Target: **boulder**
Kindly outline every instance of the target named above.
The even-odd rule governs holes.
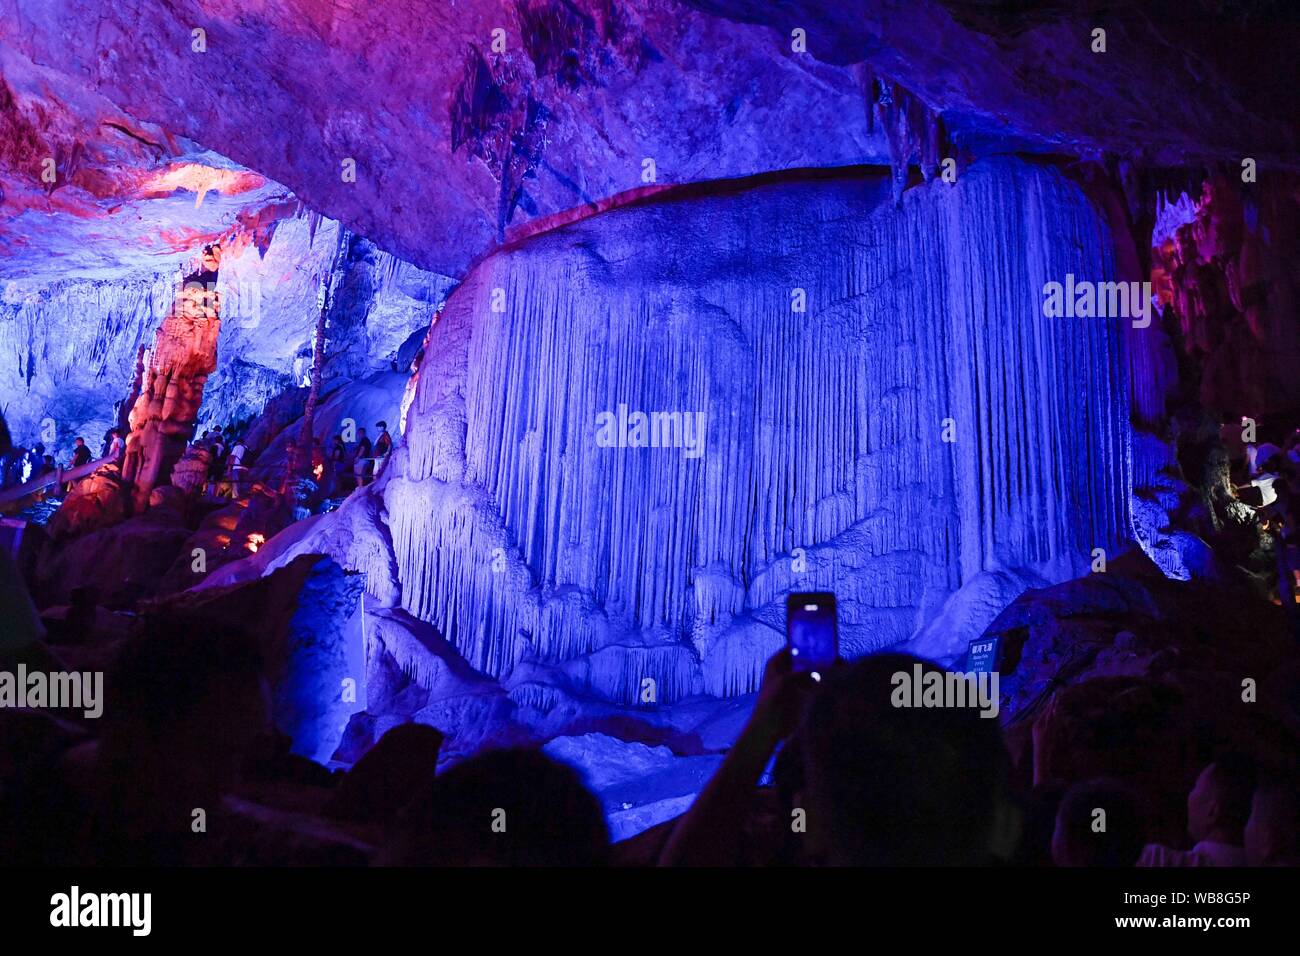
[[[1300,656],[1286,632],[1284,612],[1244,585],[1208,579],[1168,580],[1140,550],[1111,562],[1108,571],[1022,594],[985,631],[984,638],[999,638],[1000,715],[1012,740],[1032,738],[1034,782],[1067,784],[1104,775],[1125,779],[1147,798],[1164,830],[1159,836],[1172,842],[1180,840],[1183,803],[1194,777],[1220,747],[1243,750],[1275,769],[1292,767],[1300,750],[1300,727],[1287,715],[1295,708],[1274,678],[1300,665]]]
[[[363,756],[345,774],[332,795],[326,810],[329,816],[385,824],[395,819],[399,809],[434,778],[443,737],[436,729],[417,723],[409,723],[392,728]]]
[[[907,651],[919,656],[960,668],[970,643],[983,635],[984,631],[1007,606],[1026,590],[1047,584],[1041,577],[1031,572],[997,571],[982,571],[947,599],[938,614],[904,647]]]
[[[206,448],[194,445],[188,445],[179,460],[172,466],[170,477],[171,486],[187,497],[192,497],[202,493],[208,478],[212,455]],[[152,490],[149,498],[152,500]]]
[[[171,512],[164,510],[157,514],[147,513],[61,543],[52,543],[43,551],[37,567],[37,596],[42,607],[69,603],[74,589],[88,586],[96,589],[100,601],[107,605],[122,605],[155,594],[164,576],[190,532]]]
[[[193,612],[252,631],[260,643],[272,696],[272,712],[276,727],[292,738],[292,753],[326,761],[338,745],[351,715],[365,708],[365,662],[363,658],[360,606],[362,585],[359,574],[347,573],[332,561],[319,555],[303,555],[275,572],[253,581],[184,592],[161,599],[145,609],[145,613]]]
[[[156,487],[151,491],[148,504],[151,511],[170,511],[182,520],[187,513],[190,503],[185,491],[182,487],[173,484]]]
[[[59,509],[47,524],[47,532],[51,539],[61,542],[117,524],[125,518],[130,509],[129,490],[116,465],[106,465],[89,476],[74,483]]]

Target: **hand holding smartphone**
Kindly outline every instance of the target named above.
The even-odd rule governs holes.
[[[787,595],[787,643],[790,648],[792,667],[795,672],[812,674],[816,680],[839,658],[836,596],[829,592],[797,592]]]

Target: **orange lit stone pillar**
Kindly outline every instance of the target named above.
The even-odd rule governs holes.
[[[133,485],[132,497],[136,514],[145,509],[152,489],[168,481],[174,464],[179,460],[194,429],[207,377],[215,370],[220,319],[216,286],[220,257],[220,246],[206,246],[195,270],[187,275],[171,312],[157,330],[139,394],[129,414],[130,429],[122,469],[123,477]]]

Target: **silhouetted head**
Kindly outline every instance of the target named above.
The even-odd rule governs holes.
[[[254,637],[201,612],[149,616],[142,634],[123,645],[105,680],[103,729],[95,765],[95,838],[107,860],[174,861],[193,848],[193,814],[198,807],[211,814],[238,782],[243,769],[271,734],[269,693]]]
[[[37,443],[33,449],[34,453],[38,456],[43,456],[45,451],[45,446],[41,443]]]
[[[74,446],[79,447],[84,446],[85,443],[82,437],[79,436],[74,439]]]
[[[1188,797],[1188,834],[1196,841],[1213,840],[1238,846],[1242,844],[1243,831],[1251,811],[1251,804],[1256,778],[1253,764],[1242,755],[1229,753],[1220,757],[1203,769]]]
[[[1139,799],[1128,787],[1116,780],[1103,778],[1074,784],[1066,793],[1059,807],[1051,843],[1052,860],[1058,866],[1080,867],[1085,866],[1130,867],[1135,865],[1146,842]]]
[[[923,673],[943,671],[910,655],[889,653],[870,656],[832,670],[815,694],[800,731],[808,833],[813,856],[833,865],[956,865],[978,863],[1009,855],[1014,848],[1018,817],[1008,799],[1006,784],[1008,761],[996,719],[983,718],[976,707],[895,707],[891,701],[895,674],[912,672],[919,663]]]
[[[380,429],[381,431],[386,430],[387,426],[386,421],[379,421],[376,427]]]
[[[605,863],[608,849],[608,834],[600,804],[572,768],[556,762],[535,750],[511,749],[488,752],[441,773],[403,812],[401,821],[382,858],[385,863],[401,865],[535,865],[570,866]]]
[[[1270,474],[1275,474],[1286,470],[1287,466],[1287,461],[1283,452],[1275,449],[1268,456],[1257,461],[1257,471],[1261,473]]]
[[[1249,866],[1300,866],[1300,798],[1293,783],[1271,782],[1256,789],[1253,797],[1251,814],[1244,829],[1244,845]]]
[[[421,793],[423,788],[430,785],[435,777],[438,754],[444,738],[442,733],[430,726],[413,722],[392,727],[344,775],[326,807],[329,815],[339,818],[387,824],[398,818],[413,794]]]

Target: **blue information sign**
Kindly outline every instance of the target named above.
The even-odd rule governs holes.
[[[990,673],[996,670],[999,638],[982,638],[971,642],[968,647],[965,673]]]

